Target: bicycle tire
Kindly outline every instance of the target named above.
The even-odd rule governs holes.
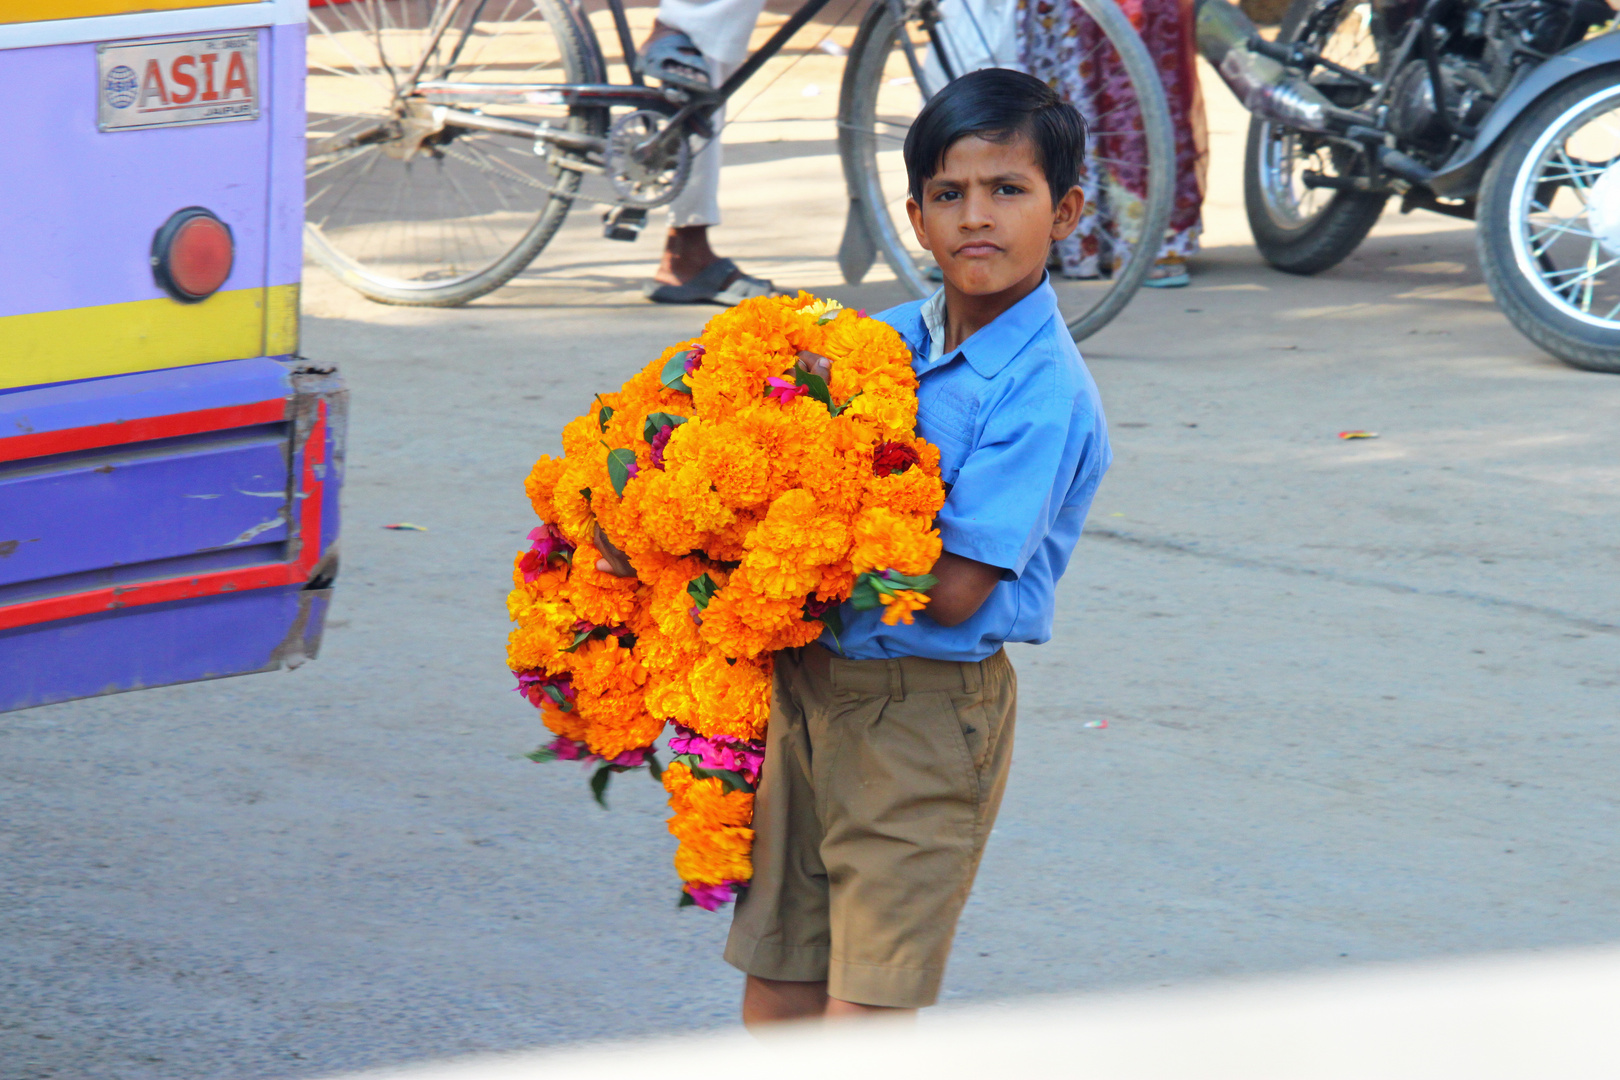
[[[318,198],[311,196],[306,200],[306,250],[313,259],[348,286],[375,301],[394,305],[451,307],[461,305],[501,287],[530,265],[555,235],[570,210],[582,179],[579,171],[558,168],[543,181],[530,176],[522,182],[527,188],[549,188],[531,223],[508,246],[504,240],[492,246],[502,250],[464,272],[430,271],[413,279],[383,272],[381,257],[368,260],[346,251],[314,217]],[[478,26],[468,28],[467,38],[485,27],[482,15],[498,16],[519,1],[538,12],[555,40],[563,82],[604,82],[601,52],[592,30],[571,4],[557,0],[504,0],[505,9],[482,3],[473,10]],[[566,130],[598,136],[606,133],[608,116],[605,108],[568,108]],[[423,6],[423,0],[362,0],[345,6],[381,11],[389,4]],[[324,32],[330,24],[332,7],[310,8],[312,43],[318,22]],[[479,47],[486,47],[501,31],[497,29],[478,36]],[[447,78],[461,69],[453,65],[438,76]],[[375,149],[372,156],[387,154],[385,149]],[[396,187],[393,200],[398,201],[400,187]],[[311,108],[312,122],[320,114]],[[318,67],[312,56],[311,71]],[[395,183],[405,185],[404,176]]]
[[[839,142],[848,193],[864,228],[893,273],[919,298],[937,288],[927,279],[889,207],[895,203],[895,191],[885,191],[878,161],[878,102],[894,52],[901,27],[893,6],[880,0],[869,9],[856,35],[844,73],[839,110]],[[1139,236],[1164,237],[1173,207],[1175,145],[1167,101],[1153,61],[1127,18],[1112,0],[1077,0],[1118,54],[1135,93],[1140,110],[1148,160],[1148,179]],[[1122,311],[1147,276],[1158,256],[1158,243],[1134,243],[1128,260],[1113,272],[1107,290],[1094,299],[1069,304],[1063,315],[1076,342],[1096,333]],[[904,132],[889,132],[883,136],[897,145]]]

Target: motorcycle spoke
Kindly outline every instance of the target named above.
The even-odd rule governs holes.
[[[1597,239],[1591,232],[1578,229],[1568,224],[1585,215],[1575,215],[1570,217],[1560,219],[1549,224],[1529,236],[1527,241],[1532,250],[1533,257],[1540,258],[1559,240],[1566,236],[1572,236],[1592,240]],[[1541,239],[1552,234],[1545,244],[1537,247]]]

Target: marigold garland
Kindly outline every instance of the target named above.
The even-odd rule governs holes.
[[[859,609],[882,606],[885,623],[908,622],[925,606],[941,544],[931,521],[944,502],[937,449],[914,435],[917,402],[910,350],[894,330],[880,321],[801,292],[797,297],[751,299],[713,318],[698,338],[674,346],[563,429],[563,457],[541,457],[526,480],[525,491],[542,522],[514,563],[508,664],[556,740],[530,756],[536,760],[579,760],[596,767],[590,784],[599,802],[614,772],[647,766],[659,773],[653,744],[672,723],[671,762],[660,774],[670,799],[683,901],[714,910],[750,881],[753,795],[762,766],[774,652],[839,632],[838,605],[852,598]],[[623,578],[598,571],[597,527],[630,559],[637,577]],[[829,381],[800,369],[801,350],[833,360]]]

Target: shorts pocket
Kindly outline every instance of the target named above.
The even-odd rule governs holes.
[[[973,694],[958,692],[947,692],[947,697],[951,705],[958,737],[965,753],[974,786],[981,794],[989,778],[987,772],[997,737],[992,711],[986,707],[984,692]]]

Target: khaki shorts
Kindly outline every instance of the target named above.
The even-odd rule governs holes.
[[[827,981],[831,997],[861,1004],[906,1007],[928,1006],[936,1001],[957,923],[1003,794],[1013,743],[1016,678],[1004,651],[976,664],[919,659],[846,661],[813,644],[778,654],[765,764],[755,805],[752,885],[737,905],[725,953],[728,963],[754,976],[785,981]]]

